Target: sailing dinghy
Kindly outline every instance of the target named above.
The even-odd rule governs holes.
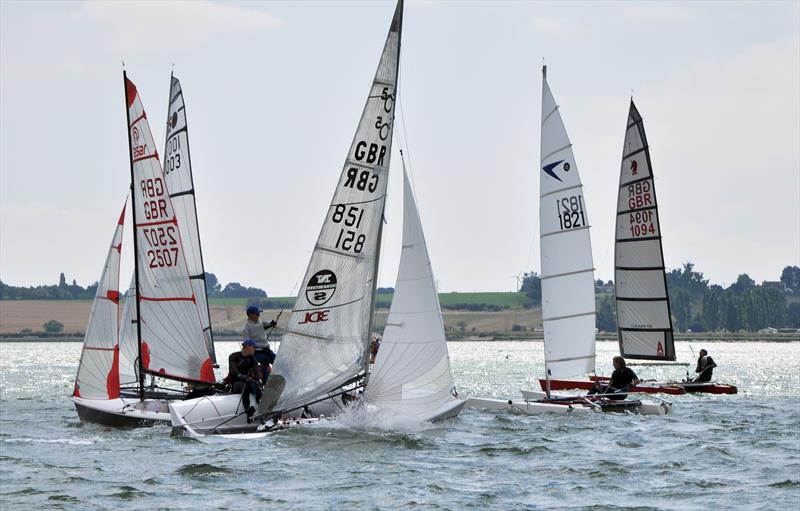
[[[397,5],[377,71],[353,141],[304,278],[307,287],[299,292],[254,422],[248,423],[239,395],[211,396],[169,405],[176,432],[201,439],[209,435],[246,439],[257,438],[271,431],[314,422],[342,411],[347,403],[355,402],[421,420],[437,420],[456,416],[465,402],[456,399],[438,300],[416,204],[406,175],[405,180],[403,248],[397,285],[383,342],[370,373],[370,353],[376,286],[393,131],[403,8],[402,0]]]
[[[546,381],[595,372],[595,316],[594,273],[588,216],[582,186],[572,148],[557,105],[547,82],[545,65],[543,69],[540,180],[540,242],[542,281],[542,313],[543,319]],[[597,396],[555,396],[546,384],[544,393],[523,391],[523,401],[469,398],[467,406],[500,410],[509,408],[529,414],[604,411],[631,411],[644,414],[668,414],[672,407],[666,402],[655,403],[636,400],[612,400]]]
[[[189,189],[181,189],[181,177],[173,178],[177,192],[170,193],[169,182],[161,167],[147,118],[136,88],[124,72],[124,79],[129,130],[134,236],[134,277],[126,299],[122,326],[115,318],[114,325],[117,330],[111,337],[103,330],[106,339],[114,339],[114,362],[108,373],[108,390],[104,393],[92,392],[92,400],[87,399],[86,385],[80,371],[73,400],[82,420],[117,426],[137,426],[169,422],[168,401],[185,398],[185,389],[155,387],[153,377],[166,378],[194,388],[207,388],[215,384],[213,349],[210,327],[199,307],[203,307],[208,318],[204,280],[192,278],[183,239],[189,234],[193,267],[202,269],[191,175],[188,176]],[[179,82],[173,77],[171,81],[170,121],[171,128],[183,126],[183,130],[167,134],[167,154],[180,157],[182,146],[187,152],[182,164],[170,170],[174,174],[185,173],[188,168],[188,141],[185,137],[175,145],[175,138],[185,132],[185,116]],[[102,308],[94,306],[86,339],[91,341],[89,352],[96,351],[92,324],[109,314],[99,314]],[[117,254],[113,285],[118,288],[119,258]],[[173,107],[178,97],[181,103],[175,108],[180,118],[173,116]],[[193,281],[202,282],[202,295],[198,301],[200,290]],[[145,385],[145,374],[151,374],[151,385]],[[109,280],[108,264],[101,283]],[[172,200],[177,198],[181,209],[179,213]],[[121,239],[122,218],[118,227]],[[188,226],[182,229],[181,220]],[[107,351],[109,346],[99,346]]]
[[[673,326],[664,263],[660,222],[649,148],[641,115],[631,98],[627,120],[618,191],[615,246],[615,291],[620,355],[627,359],[646,360],[662,366],[676,361]],[[681,394],[688,392],[737,393],[736,387],[731,385],[670,381],[646,381],[632,388],[630,392]],[[590,389],[595,382],[583,380],[558,380],[549,382],[551,388],[565,389],[576,388]],[[540,384],[544,390],[548,382],[541,379]],[[599,382],[609,379],[595,377]]]

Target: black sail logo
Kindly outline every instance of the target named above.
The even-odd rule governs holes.
[[[335,273],[328,269],[319,271],[313,275],[307,284],[306,291],[307,300],[314,306],[321,306],[328,302],[332,297],[336,289],[337,281]]]

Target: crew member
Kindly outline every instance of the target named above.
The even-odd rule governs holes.
[[[251,405],[250,396],[251,393],[255,394],[256,400],[256,404],[260,401],[261,395],[261,389],[257,381],[259,377],[258,363],[254,355],[256,348],[256,342],[251,339],[247,339],[242,342],[242,347],[240,351],[235,352],[230,355],[228,360],[229,366],[228,380],[232,385],[232,393],[242,393],[242,402],[246,412],[249,421],[254,414],[256,409]]]
[[[275,359],[275,354],[270,348],[265,331],[277,325],[276,320],[268,321],[260,321],[260,315],[262,310],[255,306],[249,306],[246,310],[247,320],[242,328],[242,340],[252,339],[256,344],[255,358],[263,368],[259,373],[259,378],[264,382],[269,375],[269,364],[273,363]]]
[[[714,367],[717,367],[714,361],[708,354],[707,350],[701,348],[695,371],[698,375],[691,381],[696,382],[707,382],[711,381]]]
[[[375,359],[377,355],[381,343],[381,339],[376,336],[372,338],[370,352],[371,350],[371,356],[370,363],[373,364],[375,363]]]
[[[608,399],[617,400],[624,400],[630,387],[637,385],[642,382],[632,369],[628,368],[623,357],[616,355],[613,359],[614,372],[613,370],[610,381],[606,386],[596,382],[595,387],[588,393],[591,395],[599,393],[608,395]]]

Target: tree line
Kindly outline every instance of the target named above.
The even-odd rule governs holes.
[[[800,328],[800,266],[785,266],[778,281],[768,281],[758,284],[745,273],[739,275],[736,281],[726,288],[717,284],[710,284],[701,272],[695,271],[694,263],[686,262],[682,267],[665,272],[674,329],[681,331],[727,331],[731,332],[746,331],[754,332],[768,327],[779,328]],[[617,330],[615,299],[613,292],[613,282],[598,280],[595,285],[597,308],[597,328],[602,331],[613,332]],[[541,303],[541,279],[537,273],[525,273],[522,290],[537,305]]]
[[[61,272],[58,284],[25,287],[8,285],[0,281],[0,299],[5,300],[59,300],[94,299],[97,290],[98,282],[93,283],[84,288],[73,279],[71,284],[67,284],[65,274]],[[205,276],[208,295],[211,298],[267,298],[267,293],[263,289],[245,286],[237,282],[230,282],[223,287],[216,276],[212,273],[206,272]]]

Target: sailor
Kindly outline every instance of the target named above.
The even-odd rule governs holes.
[[[717,367],[714,361],[708,354],[707,350],[701,348],[695,371],[698,375],[691,381],[696,382],[707,382],[711,381],[714,367]]]
[[[247,339],[242,342],[242,347],[240,351],[235,352],[230,355],[228,360],[229,366],[228,380],[232,385],[232,393],[242,393],[242,402],[246,412],[249,422],[255,411],[255,407],[251,405],[250,396],[251,393],[255,394],[256,400],[256,404],[260,401],[261,395],[261,388],[258,383],[259,373],[258,367],[259,365],[254,355],[256,348],[256,342],[251,339]]]
[[[372,339],[370,351],[371,355],[370,363],[373,364],[375,363],[375,359],[377,355],[379,348],[380,348],[381,340],[378,336],[374,336]]]
[[[242,328],[242,340],[252,339],[256,344],[255,358],[261,364],[262,368],[259,374],[262,381],[266,379],[269,373],[269,364],[273,363],[275,359],[275,354],[270,348],[266,335],[266,330],[273,328],[277,325],[276,320],[268,321],[260,321],[260,315],[262,310],[255,306],[249,306],[246,310],[247,320]]]
[[[617,400],[624,400],[630,387],[637,385],[642,382],[631,368],[627,367],[624,357],[616,356],[613,359],[614,372],[613,370],[610,381],[607,385],[601,385],[597,382],[594,389],[589,392],[590,396],[598,393],[607,395],[608,399]]]

